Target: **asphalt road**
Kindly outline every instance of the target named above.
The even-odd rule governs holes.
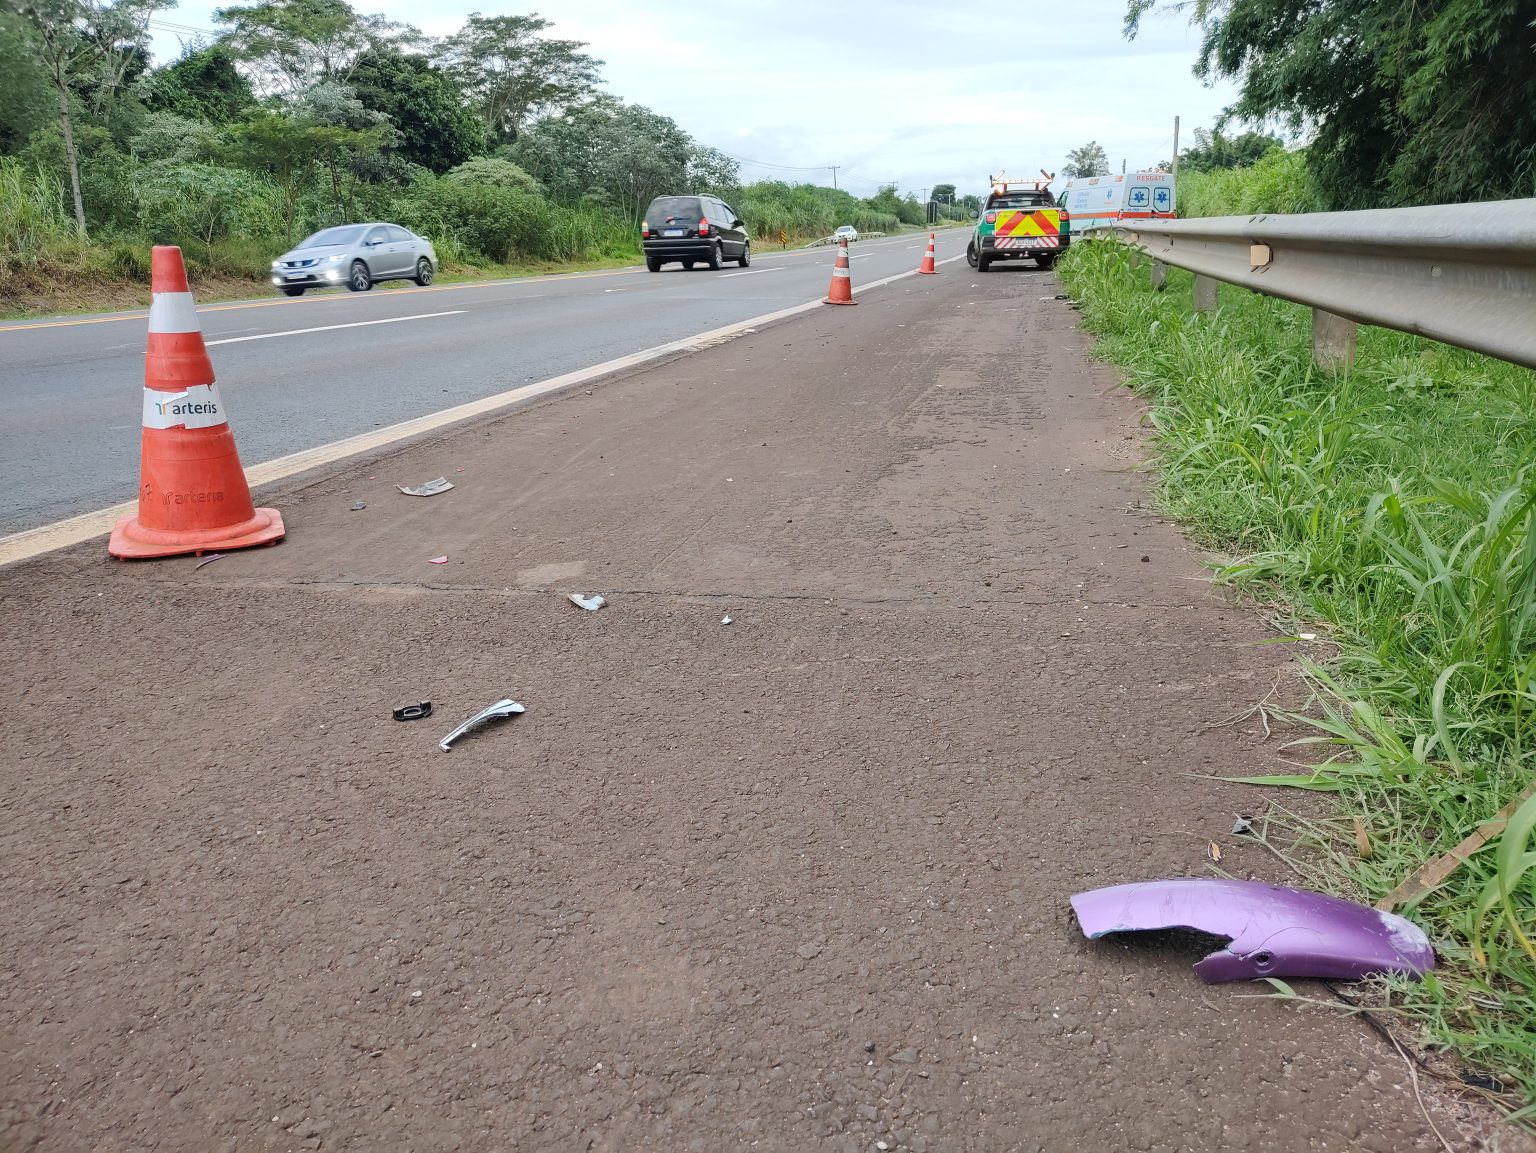
[[[730,265],[720,272],[669,265],[658,275],[638,269],[420,288],[404,281],[363,294],[336,291],[200,306],[200,316],[242,458],[247,466],[613,359],[826,295],[834,249],[755,253],[749,270]],[[0,391],[7,417],[0,432],[0,534],[21,531],[132,498],[137,482],[146,313],[140,312],[0,324]],[[852,249],[853,287],[918,267],[926,238],[915,234],[857,243]],[[939,259],[963,254],[965,230],[939,233]]]

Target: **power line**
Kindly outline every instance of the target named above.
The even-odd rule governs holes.
[[[723,155],[732,160],[742,163],[760,167],[790,171],[826,171],[833,166],[828,165],[806,166],[792,166],[758,161],[738,156],[716,149]]]
[[[219,35],[217,30],[182,24],[156,18],[147,21],[147,26],[173,32],[193,33],[205,35]]]

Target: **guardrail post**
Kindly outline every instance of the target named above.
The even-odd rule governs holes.
[[[1318,308],[1312,308],[1312,327],[1313,361],[1319,367],[1330,369],[1346,368],[1352,366],[1355,358],[1357,326],[1355,322]]]
[[[1167,281],[1167,265],[1156,259],[1152,259],[1150,279],[1152,287],[1160,291],[1164,289]]]
[[[1217,309],[1219,280],[1198,273],[1195,277],[1194,292],[1194,308],[1200,312],[1210,312]]]

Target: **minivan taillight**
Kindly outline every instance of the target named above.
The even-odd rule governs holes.
[[[710,225],[707,218],[700,218],[698,229],[698,236],[708,236],[710,232]]]
[[[649,238],[649,234],[650,232],[648,222],[643,219],[640,226],[641,235],[643,240]]]

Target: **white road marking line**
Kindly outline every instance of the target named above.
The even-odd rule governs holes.
[[[254,488],[365,452],[374,451],[435,430],[677,353],[701,350],[770,323],[825,307],[819,298],[793,306],[488,397],[245,468],[248,484]],[[137,512],[136,500],[0,537],[0,567],[107,534],[119,518]],[[861,292],[917,275],[914,269],[860,285]],[[941,265],[964,259],[957,255],[937,262]]]
[[[717,279],[722,279],[748,275],[752,275],[785,270],[782,268],[763,268],[734,272],[717,276]]]
[[[206,346],[210,347],[228,344],[352,328],[463,314],[466,310],[454,310],[443,312],[373,320],[316,327],[312,328],[259,334],[205,341]]]

